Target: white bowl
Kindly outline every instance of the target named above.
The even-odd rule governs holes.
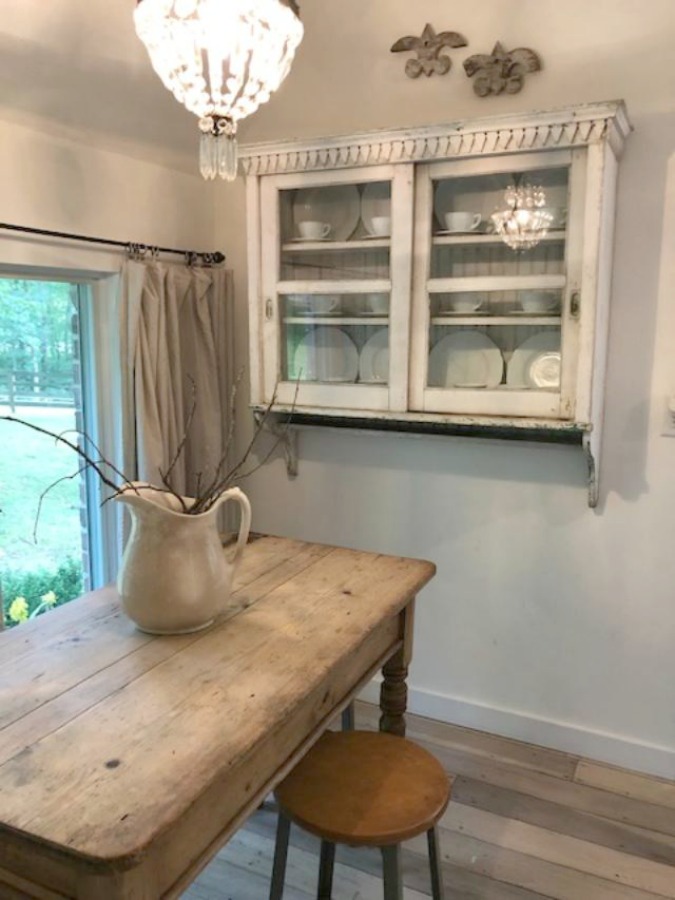
[[[519,303],[524,312],[536,313],[553,312],[558,308],[559,302],[559,296],[557,292],[544,290],[536,291],[521,291],[519,295]]]

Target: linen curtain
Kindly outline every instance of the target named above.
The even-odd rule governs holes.
[[[185,435],[193,402],[195,410],[184,447],[172,470],[172,485],[177,491],[188,496],[195,495],[199,483],[207,483],[224,451],[229,426],[230,395],[233,378],[233,288],[231,271],[220,268],[199,269],[165,263],[128,261],[122,271],[119,309],[122,371],[123,445],[123,472],[129,477],[161,485],[160,471],[165,473],[174,460]]]

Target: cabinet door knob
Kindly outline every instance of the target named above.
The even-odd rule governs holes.
[[[570,313],[573,318],[578,318],[580,313],[580,291],[572,291],[570,298]]]
[[[270,321],[273,317],[273,303],[272,299],[268,297],[265,303],[265,316],[267,321]]]

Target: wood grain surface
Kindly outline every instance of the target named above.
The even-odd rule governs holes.
[[[365,681],[404,643],[405,608],[435,570],[428,563],[264,536],[248,545],[236,581],[231,608],[212,629],[193,635],[162,637],[142,635],[120,611],[114,589],[99,590],[0,636],[0,880],[15,886],[19,877],[35,884],[33,897],[132,897],[136,900],[174,896],[238,826],[245,815],[299,757]]]

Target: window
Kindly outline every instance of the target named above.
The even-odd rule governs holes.
[[[0,421],[0,577],[4,598],[4,623],[8,627],[68,601],[110,578],[110,532],[115,530],[111,516],[101,511],[95,473],[83,470],[78,454],[43,433],[14,422]],[[1,277],[0,282],[0,415],[11,415],[77,442],[79,432],[87,433],[98,447],[111,445],[103,431],[98,400],[108,364],[101,350],[93,284],[30,278]],[[99,454],[90,448],[93,458]]]

